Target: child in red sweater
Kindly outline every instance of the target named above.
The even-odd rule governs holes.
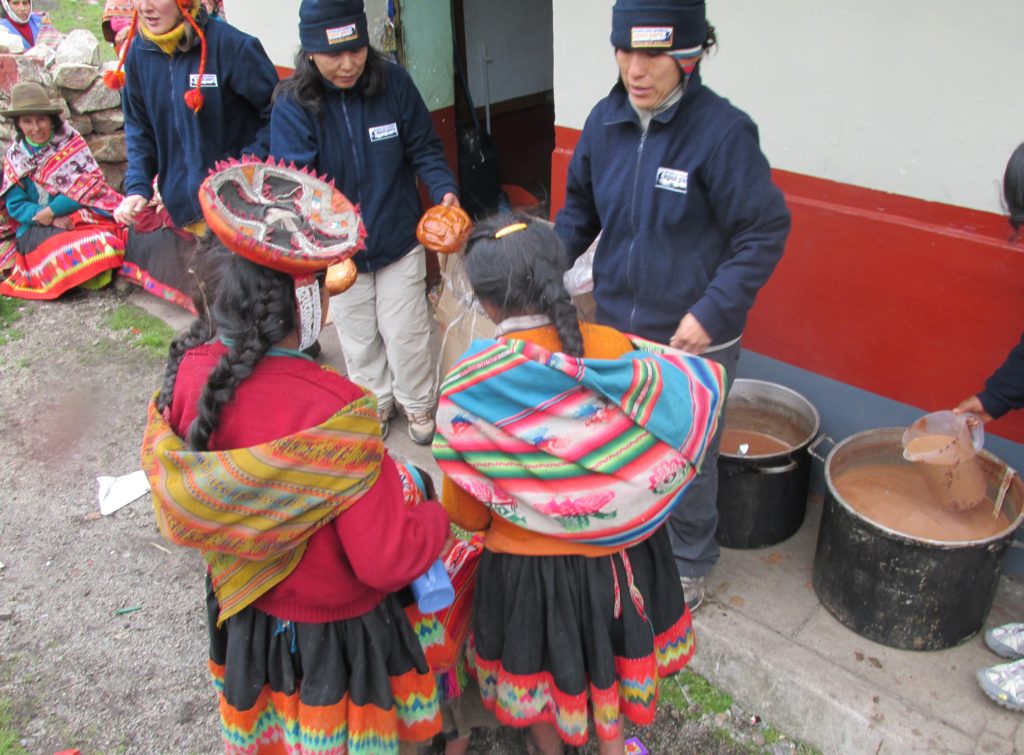
[[[247,163],[248,171],[220,181],[228,201],[249,201],[266,207],[232,213],[217,203],[216,191],[204,194],[204,214],[221,239],[205,245],[198,270],[211,308],[173,343],[163,386],[151,406],[142,460],[152,483],[158,524],[173,542],[201,549],[209,567],[210,666],[219,697],[226,751],[397,753],[399,740],[423,741],[440,731],[435,685],[419,643],[393,593],[427,570],[441,551],[449,532],[447,515],[434,500],[407,507],[398,469],[383,447],[373,395],[300,352],[318,334],[327,310],[323,268],[352,254],[360,236],[339,245],[329,235],[358,219],[344,198],[323,204],[345,212],[283,218],[270,214],[303,211],[302,193],[331,197],[333,190],[308,176],[278,168],[267,169],[267,181]],[[230,235],[236,218],[252,225],[255,215],[275,219],[262,224],[264,248]]]

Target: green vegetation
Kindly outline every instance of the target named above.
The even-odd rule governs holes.
[[[26,306],[25,302],[11,297],[0,296],[0,345],[20,339],[24,334],[11,326],[21,318],[21,308]]]
[[[104,6],[103,0],[93,3],[82,0],[59,0],[51,3],[36,3],[36,9],[47,12],[55,26],[61,33],[66,33],[74,29],[86,29],[94,33],[100,43],[100,52],[102,60],[112,60],[116,59],[113,47],[103,39],[101,28],[101,22]]]
[[[725,713],[733,708],[733,700],[731,696],[715,687],[703,677],[691,671],[687,670],[671,678],[663,681],[659,691],[661,702],[678,710],[686,720],[695,721]],[[751,753],[759,753],[786,739],[777,729],[765,723],[760,723],[759,728],[763,741],[763,745],[757,745],[743,737],[737,738],[731,729],[723,728],[715,729],[714,736],[720,741],[725,742]],[[794,748],[794,755],[820,755],[814,749],[790,740]]]
[[[10,702],[7,700],[0,700],[0,755],[22,755],[27,752],[21,746],[20,742],[21,738],[18,732],[13,725],[12,717],[10,713]]]
[[[155,355],[163,357],[167,355],[169,345],[175,334],[172,328],[159,318],[146,312],[137,306],[131,305],[121,305],[110,314],[106,321],[107,326],[116,331],[127,331],[130,341]]]

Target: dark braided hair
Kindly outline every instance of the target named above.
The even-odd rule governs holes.
[[[495,305],[506,316],[546,314],[555,326],[564,353],[578,357],[583,356],[583,340],[574,303],[564,287],[563,278],[568,266],[566,254],[560,240],[548,224],[525,215],[501,215],[479,223],[472,232],[466,246],[465,266],[468,277],[477,298]],[[526,228],[508,233],[500,238],[494,236],[503,229],[517,223],[525,224]]]
[[[1003,191],[1009,215],[1009,221],[1014,231],[1013,239],[1019,238],[1022,225],[1024,225],[1024,142],[1014,150],[1008,162],[1004,173],[1003,184]]]
[[[192,450],[208,451],[210,438],[217,428],[222,408],[234,395],[241,382],[251,375],[256,366],[272,347],[292,333],[297,327],[293,278],[287,275],[256,264],[228,250],[214,238],[204,244],[197,253],[197,277],[205,283],[205,292],[210,298],[209,317],[199,317],[188,332],[173,341],[158,406],[161,410],[170,403],[179,365],[185,351],[208,340],[214,333],[230,343],[228,351],[209,375],[197,406],[197,416],[187,431],[186,442]]]

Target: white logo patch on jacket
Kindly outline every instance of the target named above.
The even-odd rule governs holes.
[[[656,176],[656,187],[662,189],[684,194],[687,193],[688,175],[686,171],[679,170],[663,167],[659,167]]]
[[[397,122],[384,125],[374,126],[368,129],[371,142],[375,142],[398,137],[398,131]]]
[[[212,73],[204,73],[202,79],[201,88],[215,88],[219,87],[217,74]],[[189,85],[190,88],[195,88],[198,80],[198,74],[190,74]]]

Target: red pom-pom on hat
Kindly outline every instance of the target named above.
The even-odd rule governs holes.
[[[119,68],[116,70],[112,70],[106,71],[103,75],[103,83],[108,89],[116,91],[122,89],[125,85],[126,78],[124,72]]]

